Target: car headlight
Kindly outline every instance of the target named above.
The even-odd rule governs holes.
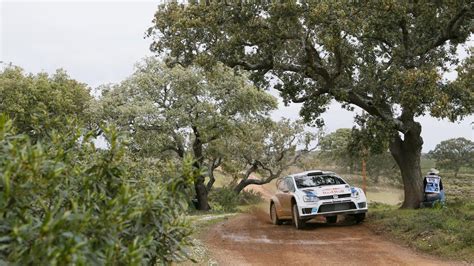
[[[352,188],[351,191],[352,197],[354,197],[358,199],[360,198],[360,193],[358,189],[354,188]]]
[[[307,196],[303,196],[303,201],[308,202],[315,202],[319,200],[319,198],[315,196],[311,196],[305,195]]]

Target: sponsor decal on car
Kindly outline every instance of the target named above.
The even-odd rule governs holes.
[[[323,195],[328,195],[344,193],[344,188],[326,188],[328,189],[323,189],[322,192]]]

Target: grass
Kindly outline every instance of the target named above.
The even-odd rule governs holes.
[[[366,193],[370,208],[372,203],[376,202],[377,203],[381,203],[391,205],[396,205],[401,204],[399,203],[403,201],[403,191],[402,189],[392,188],[388,188],[370,189],[370,187]]]
[[[446,207],[438,206],[434,208],[428,208],[413,210],[407,210],[401,209],[397,206],[373,203],[370,206],[368,226],[378,233],[385,234],[419,250],[441,257],[446,258],[465,261],[469,263],[474,263],[474,183],[473,174],[465,172],[460,174],[456,179],[450,172],[444,172],[443,178],[447,199],[447,203]],[[370,200],[370,191],[368,194]]]
[[[378,204],[371,205],[370,214],[371,221],[367,224],[379,233],[386,234],[422,251],[442,257],[458,260],[463,260],[473,264],[474,260],[474,203],[470,202],[468,203],[456,202],[445,207],[414,210],[403,210],[393,206]]]
[[[188,253],[191,259],[176,263],[178,265],[194,265],[215,265],[216,263],[212,258],[209,251],[201,239],[204,234],[213,226],[230,218],[238,214],[239,213],[224,213],[202,212],[194,212],[193,214],[188,216],[188,217],[191,222],[192,226],[195,230],[192,239],[192,245],[188,249]]]

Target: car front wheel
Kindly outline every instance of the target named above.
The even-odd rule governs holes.
[[[281,225],[282,223],[282,222],[278,217],[275,204],[272,202],[270,206],[270,217],[274,225]]]
[[[295,203],[292,208],[293,220],[295,226],[297,230],[302,229],[305,227],[305,222],[300,218],[298,210],[297,204]]]
[[[326,220],[328,224],[333,224],[337,222],[337,216],[328,216],[327,215]]]
[[[364,221],[366,216],[366,214],[364,213],[358,213],[360,214],[356,214],[354,215],[356,223],[358,224]]]

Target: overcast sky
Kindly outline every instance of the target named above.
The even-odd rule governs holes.
[[[151,54],[148,48],[151,41],[144,38],[146,29],[150,26],[156,7],[160,1],[46,1],[0,0],[0,61],[20,66],[29,72],[45,71],[51,73],[60,68],[65,69],[73,78],[86,83],[93,89],[101,84],[118,82],[132,73],[135,62]],[[474,115],[459,123],[453,123],[424,116],[417,119],[423,124],[424,153],[432,149],[441,141],[456,137],[463,137],[474,140],[474,130],[471,124],[474,120]],[[341,109],[339,104],[334,103],[328,112],[323,115],[326,123],[326,131],[331,132],[340,127],[352,128],[353,124],[353,113]],[[294,119],[298,118],[298,105],[283,107],[273,113],[275,120],[283,116]]]

